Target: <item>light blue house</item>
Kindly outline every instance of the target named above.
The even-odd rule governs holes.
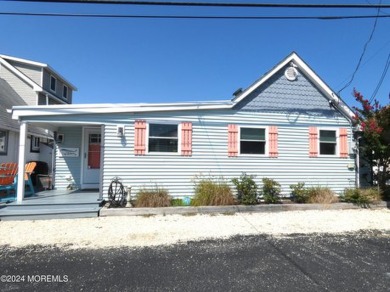
[[[82,189],[99,188],[102,198],[106,198],[109,185],[113,177],[119,176],[125,185],[131,185],[134,193],[141,187],[158,185],[167,189],[171,195],[181,197],[193,194],[193,179],[200,175],[221,176],[228,180],[244,172],[256,175],[259,183],[262,177],[272,178],[281,183],[283,194],[290,194],[289,185],[302,181],[309,185],[327,186],[338,192],[355,185],[357,174],[354,149],[352,111],[296,53],[292,53],[245,90],[237,91],[231,100],[207,102],[156,104],[107,104],[28,106],[14,107],[11,115],[21,123],[21,146],[24,139],[26,126],[30,124],[52,130],[57,138],[54,184],[57,189],[65,189],[71,183]],[[18,191],[18,201],[22,200],[22,185]],[[18,162],[23,162],[24,158],[21,154]]]

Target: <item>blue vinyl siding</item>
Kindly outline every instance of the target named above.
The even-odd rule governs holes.
[[[282,190],[285,195],[290,194],[289,185],[302,181],[309,185],[317,185],[328,186],[340,193],[345,187],[354,185],[354,171],[348,169],[348,165],[355,162],[352,158],[344,159],[338,157],[327,157],[309,158],[309,142],[308,127],[312,125],[330,128],[349,127],[348,123],[343,117],[331,120],[327,118],[317,118],[301,115],[291,123],[287,114],[268,114],[227,111],[225,112],[208,112],[203,115],[196,113],[172,113],[143,115],[132,117],[125,125],[125,139],[116,137],[116,124],[107,123],[105,129],[104,170],[103,193],[106,194],[111,178],[117,176],[121,177],[125,185],[132,185],[134,194],[143,186],[151,187],[157,184],[167,188],[172,195],[177,196],[193,195],[193,179],[200,175],[210,175],[218,177],[223,177],[227,180],[240,175],[243,171],[257,176],[257,182],[261,184],[261,178],[266,177],[275,179],[282,184]],[[134,156],[134,120],[139,118],[151,122],[161,121],[174,122],[189,121],[193,123],[192,157],[184,157],[177,154],[168,154],[160,155],[148,152],[145,156]],[[279,134],[279,158],[249,156],[242,155],[231,159],[227,154],[227,126],[230,122],[242,126],[278,126]],[[125,122],[127,116],[118,117],[121,124]]]
[[[74,126],[72,127],[61,127],[58,129],[58,133],[64,134],[64,142],[60,144],[57,144],[56,151],[56,160],[55,167],[56,171],[55,178],[55,187],[58,189],[64,189],[68,186],[70,182],[66,180],[67,177],[72,176],[76,185],[80,188],[81,182],[81,164],[82,152],[81,148],[82,144],[82,126]],[[80,157],[61,157],[60,153],[60,149],[64,147],[71,148],[79,148]]]

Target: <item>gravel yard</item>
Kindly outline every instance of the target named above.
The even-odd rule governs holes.
[[[72,219],[29,221],[0,221],[0,245],[7,245],[18,248],[33,245],[52,245],[67,249],[86,248],[94,249],[125,246],[132,247],[166,245],[208,239],[225,239],[233,236],[266,234],[272,236],[281,237],[293,234],[327,233],[332,234],[340,234],[365,230],[376,230],[390,235],[390,210],[386,209],[374,210],[364,209],[356,210],[325,210],[297,211],[262,213],[243,213],[212,215],[170,215],[115,217],[103,217],[83,219]]]

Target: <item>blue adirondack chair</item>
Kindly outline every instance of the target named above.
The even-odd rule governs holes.
[[[4,197],[0,196],[0,201],[12,201],[16,199],[17,187],[18,175],[17,177],[18,168],[16,163],[4,163],[0,165],[0,192],[5,192],[6,196]],[[25,192],[25,196],[31,196],[35,195],[34,188],[31,179],[31,175],[34,170],[36,166],[36,162],[30,162],[25,165],[25,175],[24,179],[26,188]]]
[[[15,200],[16,194],[16,189],[17,185],[16,182],[16,178],[18,170],[17,164],[15,163],[9,162],[11,163],[2,163],[0,166],[0,193],[6,192],[6,197],[0,196],[0,202],[2,201],[6,201]]]

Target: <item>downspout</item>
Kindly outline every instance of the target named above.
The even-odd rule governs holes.
[[[341,99],[337,96],[335,96],[332,92],[331,96],[332,100],[328,102],[343,115],[347,120],[349,124],[351,133],[350,138],[350,149],[352,148],[353,142],[353,135],[354,131],[353,130],[352,119],[347,113],[349,108],[345,109],[346,105],[344,104],[339,104],[341,103]],[[359,142],[357,138],[357,143],[356,148],[357,146],[355,161],[355,187],[359,188],[360,184],[360,169],[359,165],[360,163],[360,159],[359,154],[360,156],[358,145],[359,147]]]
[[[52,155],[51,160],[52,158],[51,167],[51,189],[54,189],[55,187],[54,183],[55,181],[55,176],[56,170],[55,172],[56,166],[56,160],[57,142],[57,134],[58,133],[54,132],[53,142]]]
[[[357,135],[355,140],[356,140],[355,146],[356,148],[355,153],[356,157],[355,160],[356,168],[356,172],[355,187],[358,188],[360,187],[360,138],[362,138]],[[351,131],[353,131],[352,122],[351,124]],[[353,132],[350,133],[352,133],[351,138],[351,144],[352,142],[352,138]]]

